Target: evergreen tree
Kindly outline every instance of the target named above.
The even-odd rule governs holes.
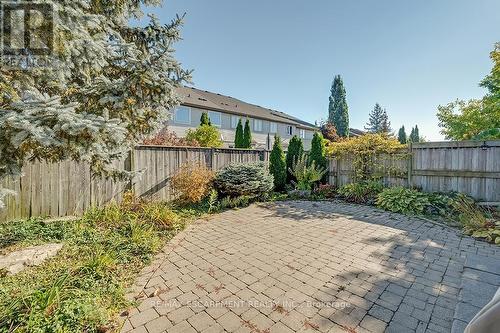
[[[398,134],[398,141],[402,144],[406,144],[408,140],[404,125],[399,129]]]
[[[419,130],[417,125],[415,125],[414,129],[413,127],[409,138],[410,143],[411,142],[420,142]]]
[[[370,112],[369,116],[369,120],[365,128],[368,132],[373,133],[383,134],[387,134],[391,131],[390,124],[386,110],[381,107],[378,103],[376,103],[374,109]]]
[[[212,125],[209,117],[207,112],[203,112],[200,119],[200,125],[207,125],[211,126]]]
[[[275,190],[280,191],[284,189],[286,183],[287,177],[287,169],[284,151],[283,150],[280,137],[277,135],[275,135],[273,147],[270,156],[270,160],[269,169],[274,178],[274,184]]]
[[[242,148],[244,147],[243,138],[244,137],[242,121],[241,118],[240,118],[237,125],[235,135],[235,148]]]
[[[161,23],[153,17],[143,26],[130,26],[131,19],[141,16],[144,3],[159,5],[159,1],[122,0],[118,1],[96,1],[80,0],[66,1],[44,0],[54,12],[54,24],[43,24],[37,27],[37,34],[32,34],[33,39],[49,35],[57,37],[53,54],[54,64],[42,67],[24,66],[0,66],[0,185],[5,177],[20,175],[23,164],[28,158],[52,162],[71,160],[89,162],[93,175],[102,175],[117,178],[127,178],[130,174],[113,167],[113,161],[124,157],[130,148],[158,130],[168,116],[168,112],[178,105],[179,99],[174,89],[190,78],[190,71],[183,70],[175,58],[173,44],[179,40],[182,17],[178,17],[168,24]],[[3,192],[0,188],[0,198]]]
[[[296,178],[289,172],[293,167],[293,166],[302,155],[303,155],[304,151],[302,140],[297,136],[295,134],[290,141],[289,144],[286,156],[286,159],[287,181],[290,182]]]
[[[321,133],[315,131],[311,144],[311,148],[309,156],[309,164],[315,163],[316,167],[327,169],[327,160],[325,156],[326,155],[324,139]],[[322,180],[326,180],[326,173]]]
[[[334,125],[337,131],[337,134],[342,137],[349,137],[349,120],[348,107],[346,99],[346,93],[341,76],[340,75],[336,75],[332,84],[331,91],[331,95],[329,99],[329,115],[328,122]]]
[[[252,137],[251,133],[250,122],[248,118],[245,123],[245,125],[243,135],[243,147],[241,148],[247,148],[247,149],[251,148],[252,142]]]

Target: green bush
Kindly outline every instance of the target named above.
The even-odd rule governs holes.
[[[326,173],[326,169],[322,167],[317,167],[314,160],[308,165],[307,157],[303,154],[293,165],[293,166],[289,171],[292,176],[297,180],[293,182],[297,190],[311,190],[314,184],[320,180]]]
[[[279,191],[283,190],[286,184],[286,178],[287,174],[285,156],[281,143],[280,137],[276,134],[274,141],[273,149],[272,149],[269,160],[270,162],[269,169],[274,178],[274,184],[275,190]]]
[[[365,181],[367,182],[353,183],[342,186],[338,189],[338,193],[346,200],[350,202],[359,203],[370,204],[374,204],[377,196],[384,188],[380,182],[376,181]]]
[[[186,134],[186,140],[190,141],[194,141],[198,142],[201,147],[221,147],[223,144],[219,130],[215,127],[210,125],[201,125],[195,130],[189,129]]]
[[[292,137],[292,138],[289,142],[288,148],[286,156],[286,162],[287,170],[290,170],[299,158],[304,154],[304,150],[302,140],[296,135]],[[296,180],[293,175],[289,172],[287,172],[287,180],[289,183],[293,180],[294,181]]]
[[[264,163],[260,162],[254,162],[256,163],[240,164],[234,164],[227,166],[219,171],[216,176],[214,182],[215,187],[222,197],[227,196],[232,197],[247,196],[252,197],[268,195],[272,191],[274,179],[267,169]]]
[[[311,149],[309,155],[309,163],[314,162],[317,167],[327,169],[328,165],[327,166],[328,162],[325,155],[326,153],[325,144],[325,140],[320,132],[315,132],[313,138],[311,142]],[[326,171],[321,180],[323,182],[327,182],[327,174]]]
[[[430,202],[427,194],[418,191],[413,189],[409,189],[402,187],[385,188],[377,197],[377,206],[385,210],[404,214],[415,215],[419,215],[423,214],[426,207],[430,205]]]

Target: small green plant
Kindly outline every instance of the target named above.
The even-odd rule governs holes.
[[[214,189],[212,189],[209,194],[207,202],[208,206],[208,213],[212,213],[215,212],[218,208],[218,194],[216,190]]]
[[[355,183],[348,184],[341,186],[338,190],[339,195],[349,202],[368,204],[374,204],[377,196],[383,189],[383,184],[377,181],[373,180],[370,181]]]
[[[227,166],[219,171],[216,176],[214,182],[215,187],[221,196],[237,197],[241,196],[260,197],[269,195],[273,188],[273,177],[269,172],[265,164],[261,162],[253,162],[255,163],[239,164],[234,164]]]
[[[250,203],[252,199],[251,197],[247,196],[240,196],[238,197],[226,197],[221,200],[220,204],[220,208],[221,210],[233,208],[238,208],[247,207]]]
[[[425,209],[430,203],[427,195],[426,194],[413,189],[409,189],[402,187],[385,188],[377,197],[377,206],[385,210],[404,214],[415,215],[422,215]]]
[[[289,172],[297,180],[293,182],[297,190],[306,191],[311,190],[314,184],[321,180],[326,173],[327,172],[325,168],[317,166],[314,160],[308,163],[308,158],[303,154],[293,165]]]

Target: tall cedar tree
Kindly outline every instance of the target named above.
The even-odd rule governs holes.
[[[406,144],[408,140],[404,125],[399,129],[398,134],[398,141],[402,144]]]
[[[244,148],[244,138],[243,127],[241,118],[240,118],[237,125],[235,135],[235,148]]]
[[[314,161],[316,168],[324,168],[326,171],[327,165],[327,161],[326,156],[324,139],[321,133],[315,131],[311,144],[311,148],[309,156],[309,165]],[[322,178],[322,182],[326,181],[326,173]]]
[[[252,138],[249,119],[247,119],[245,123],[245,125],[243,135],[243,147],[241,148],[247,148],[247,149],[251,148],[252,142]]]
[[[200,119],[200,125],[207,125],[211,126],[212,125],[209,117],[207,112],[203,112]]]
[[[287,168],[284,151],[283,150],[281,140],[279,136],[275,135],[273,147],[270,156],[270,162],[269,169],[274,178],[274,184],[275,190],[280,191],[284,190],[286,184],[287,176]]]
[[[391,131],[390,124],[386,110],[381,107],[378,103],[376,103],[374,109],[370,112],[369,116],[369,120],[365,128],[368,132],[372,133],[383,134],[387,134]]]
[[[415,125],[414,129],[413,127],[409,138],[410,143],[411,142],[420,142],[419,130],[417,125]]]
[[[293,169],[293,166],[303,154],[304,150],[302,140],[298,136],[294,135],[289,143],[288,150],[286,156],[287,182],[296,181],[295,177],[291,174],[289,170]]]
[[[346,91],[344,87],[342,79],[340,75],[336,75],[332,84],[331,91],[331,95],[329,98],[329,115],[328,122],[334,125],[337,131],[337,134],[342,137],[349,137],[349,121],[348,106],[346,100]]]

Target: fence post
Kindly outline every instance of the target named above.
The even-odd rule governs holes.
[[[408,188],[412,188],[413,186],[412,182],[413,164],[413,153],[412,142],[410,142],[408,146],[409,154],[407,161],[409,162],[407,162],[408,176],[407,174],[408,182]]]
[[[134,160],[134,148],[130,148],[132,149],[127,153],[127,156],[124,162],[124,170],[128,172],[133,172]],[[125,190],[134,192],[134,184],[133,177],[131,177],[128,181],[126,187],[125,185]]]
[[[212,147],[211,150],[211,166],[210,166],[212,171],[215,171],[215,167],[216,167],[214,162],[215,158],[215,154],[216,154],[215,148]]]

